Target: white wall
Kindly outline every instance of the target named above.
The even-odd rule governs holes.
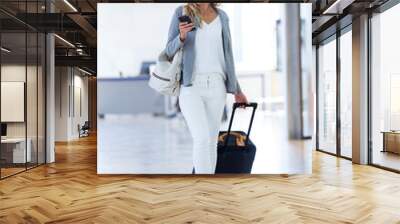
[[[78,125],[83,125],[88,119],[88,77],[84,76],[79,70],[69,67],[56,67],[55,100],[55,141],[67,141],[79,138]],[[76,105],[81,105],[82,112],[80,114],[79,106]]]
[[[98,8],[98,57],[99,78],[110,77],[118,77],[120,71],[126,76],[133,76],[138,75],[142,61],[154,61],[163,48],[164,49],[167,42],[168,32],[172,16],[175,10],[180,4],[165,4],[137,3],[133,4],[119,3],[99,3]],[[269,71],[275,69],[277,58],[276,21],[281,18],[281,9],[284,4],[221,4],[219,7],[227,13],[230,19],[230,25],[232,36],[232,42],[237,71],[247,70],[255,71],[265,70]]]
[[[32,161],[36,163],[36,159],[39,158],[39,163],[44,163],[44,158],[45,142],[44,138],[45,132],[44,128],[45,128],[44,102],[45,98],[44,93],[45,93],[44,86],[44,74],[41,66],[35,66],[15,63],[11,64],[3,64],[1,67],[1,82],[24,82],[26,86],[26,108],[25,106],[25,102],[23,102],[22,108],[18,108],[19,112],[25,114],[26,111],[26,120],[24,119],[20,122],[7,122],[7,137],[11,138],[15,137],[19,138],[27,136],[29,140],[30,146],[32,153]],[[1,108],[2,112],[17,113],[17,111],[6,111],[9,110],[14,110],[11,108],[3,107]],[[2,98],[9,98],[5,95],[2,95]],[[39,153],[38,157],[37,157],[37,153]]]
[[[55,141],[67,141],[68,137],[67,133],[68,133],[67,117],[69,116],[68,111],[69,104],[68,103],[69,98],[68,93],[68,87],[70,82],[69,80],[68,71],[68,67],[56,67],[55,72]]]
[[[86,75],[85,77],[80,74],[76,75],[76,73],[75,72],[74,79],[74,93],[75,95],[73,96],[75,103],[74,101],[74,106],[72,115],[73,115],[71,122],[71,127],[72,127],[70,135],[74,137],[73,138],[79,137],[78,126],[78,125],[82,126],[86,120],[87,122],[88,120],[88,78]]]
[[[228,3],[226,4],[221,4],[220,8],[224,10],[229,15],[233,51],[235,60],[236,70],[240,72],[244,70],[257,71],[270,71],[276,69],[277,55],[277,42],[276,21],[282,18],[282,14],[281,12],[284,4],[234,4]]]
[[[141,62],[145,60],[155,60],[155,58],[165,46],[167,40],[169,24],[176,7],[182,4],[158,4],[145,3],[125,4],[127,3],[99,4],[98,5],[98,44],[98,78],[118,76],[120,71],[127,76],[134,76],[139,74]]]
[[[31,66],[25,67],[25,65],[10,64],[8,65],[1,65],[1,81],[11,81],[26,82],[25,77],[26,79],[26,70],[30,76],[30,74],[36,74],[36,67]],[[7,133],[8,137],[25,137],[25,130],[26,122],[8,122],[7,129]],[[27,103],[33,102],[32,97],[36,98],[36,89],[28,88],[27,96],[28,96]],[[36,114],[28,113],[28,121],[30,122],[34,120],[36,121]],[[28,125],[28,134],[30,133],[30,129],[34,125]],[[33,84],[31,79],[30,81],[29,79],[30,85],[36,85],[36,80]],[[1,108],[1,110],[7,110],[7,108]],[[36,109],[36,104],[29,106],[34,106]],[[31,108],[30,110],[27,112],[31,112]],[[31,92],[31,90],[34,91],[35,92]],[[34,115],[34,117],[31,116]]]

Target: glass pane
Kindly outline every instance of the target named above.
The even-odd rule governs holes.
[[[352,32],[350,31],[340,36],[340,66],[341,70],[340,87],[340,108],[341,130],[341,155],[347,157],[352,158]]]
[[[400,33],[392,27],[397,27],[400,20],[400,5],[397,5],[392,8],[380,14],[375,15],[372,19],[372,53],[372,78],[371,82],[372,88],[372,120],[372,163],[393,169],[400,170],[400,113],[399,109],[400,83],[400,64],[398,58],[398,52],[400,52],[400,45],[398,41],[400,38]]]
[[[311,26],[307,26],[306,24],[312,24],[311,17],[308,15],[312,14],[311,7],[301,7],[301,23],[302,27],[301,32],[301,54],[302,80],[301,84],[302,96],[302,101],[303,137],[311,137],[313,134],[313,115],[314,117],[313,108],[313,100],[314,90],[312,76],[312,43],[312,35]]]
[[[2,53],[1,61],[1,119],[2,125],[1,154],[2,177],[8,176],[25,170],[26,160],[30,161],[30,155],[31,151],[27,150],[26,143],[25,95],[26,91],[26,34],[22,32],[18,33],[1,33],[1,40]]]
[[[36,31],[27,33],[28,42],[27,73],[27,109],[27,136],[28,150],[30,147],[30,158],[28,161],[28,168],[33,167],[37,165],[37,159],[38,155],[37,153],[38,147],[37,138],[38,126],[37,121],[38,109],[37,104],[38,90],[37,86],[38,76],[37,78],[38,70],[37,64],[38,62],[38,53],[37,44],[38,39]]]
[[[39,40],[38,41],[38,163],[41,164],[45,163],[45,83],[46,79],[45,78],[45,56],[46,58],[45,49],[45,35],[40,33],[38,36]]]
[[[29,168],[33,167],[37,165],[37,149],[37,134],[38,130],[37,119],[37,114],[38,110],[37,106],[38,102],[37,103],[38,94],[37,83],[38,77],[37,79],[38,67],[37,68],[38,60],[38,51],[37,47],[38,43],[38,38],[37,34],[34,30],[28,29],[27,32],[27,96],[26,102],[27,104],[27,138],[28,150],[30,147],[30,160],[28,160],[27,167]],[[28,14],[28,20],[34,25],[37,17],[31,17],[30,14],[38,12],[38,5],[36,0],[31,2],[27,2],[26,11]]]
[[[334,40],[322,45],[318,49],[318,62],[319,66],[318,75],[318,111],[319,115],[318,126],[318,137],[319,149],[325,151],[332,153],[336,153],[336,41]]]
[[[0,157],[1,177],[7,176],[35,166],[39,163],[44,163],[45,159],[45,145],[44,141],[45,125],[45,76],[44,72],[45,58],[45,35],[37,33],[33,28],[27,27],[23,22],[10,18],[6,15],[0,12],[0,17],[8,22],[0,23],[2,55],[1,62],[1,102],[2,140],[0,146]],[[41,13],[45,12],[45,0],[38,1],[1,1],[0,7],[21,17],[25,12],[30,13]],[[28,15],[27,19],[34,24],[37,17]]]

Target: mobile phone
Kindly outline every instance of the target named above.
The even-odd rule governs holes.
[[[183,15],[183,16],[178,17],[179,21],[182,22],[187,22],[187,24],[192,23],[192,22],[191,18],[187,15]],[[193,27],[193,29],[191,31],[195,30],[195,27]]]
[[[177,18],[180,20],[178,21],[183,22],[187,22],[188,24],[192,22],[190,17],[187,15],[183,15]]]

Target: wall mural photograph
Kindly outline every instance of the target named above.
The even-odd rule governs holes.
[[[300,94],[300,89],[290,88],[288,81],[291,75],[302,78],[304,85],[311,85],[311,37],[308,32],[311,28],[310,4],[206,4],[110,4],[98,4],[99,41],[98,61],[98,174],[192,174],[236,173],[259,174],[294,173],[311,173],[311,140],[304,140],[312,135],[312,122],[313,100],[301,101],[303,111],[293,115],[290,104],[302,96],[309,100],[314,93],[308,88]],[[288,130],[290,117],[300,115],[298,119],[303,121],[299,136],[295,137]],[[287,25],[298,31],[300,42],[294,43],[286,38]],[[172,69],[179,71],[171,78],[166,78]],[[290,51],[295,43],[300,50]],[[287,60],[295,55],[297,60]],[[246,133],[250,130],[249,139]]]

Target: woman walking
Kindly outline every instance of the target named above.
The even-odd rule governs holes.
[[[213,174],[215,170],[217,158],[217,149],[218,135],[227,94],[228,93],[234,94],[236,103],[248,103],[246,97],[241,90],[235,73],[228,16],[224,11],[218,8],[216,3],[189,3],[176,9],[169,28],[168,41],[166,48],[166,54],[172,58],[179,49],[183,48],[182,71],[181,88],[179,96],[179,104],[183,115],[187,124],[193,140],[193,163],[195,172],[199,174]],[[179,19],[183,14],[183,9],[186,15],[190,17],[191,22],[180,22]]]

